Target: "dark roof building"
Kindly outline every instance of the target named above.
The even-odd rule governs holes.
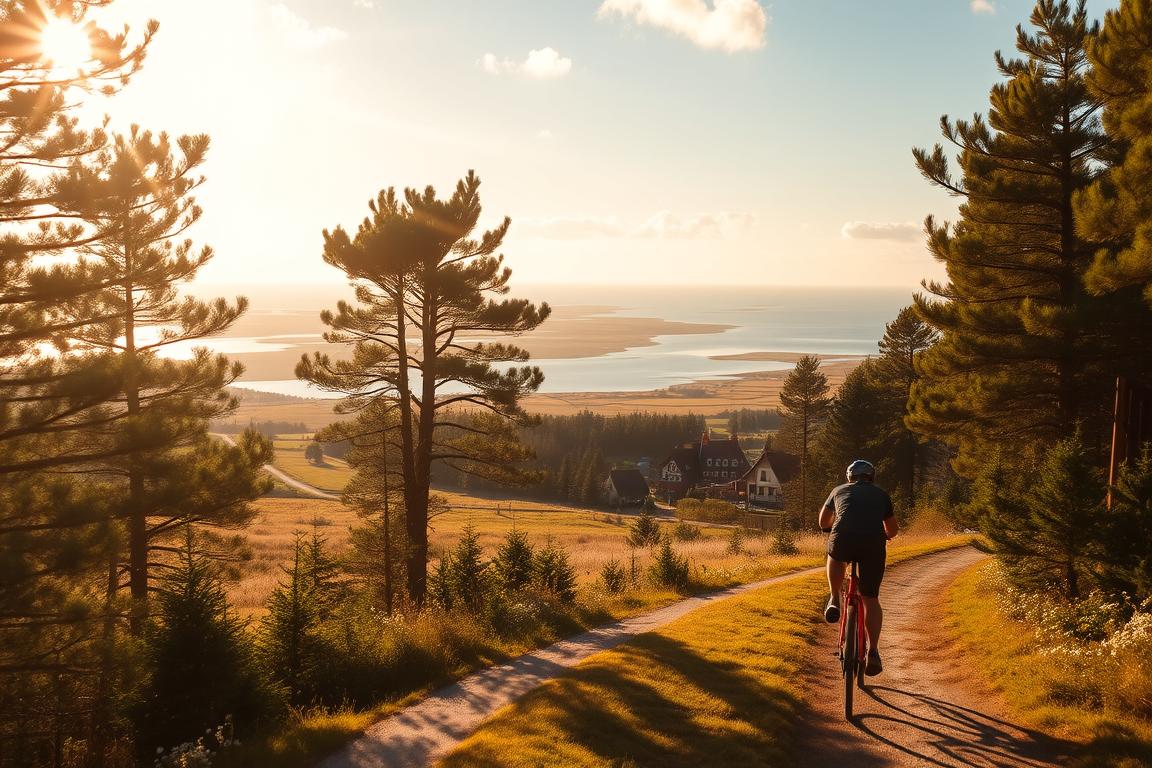
[[[656,494],[662,500],[673,502],[685,497],[691,490],[700,487],[731,485],[748,471],[750,465],[741,448],[737,437],[715,439],[707,432],[702,435],[700,440],[673,449],[665,460],[656,467]]]
[[[778,509],[783,507],[783,485],[799,475],[800,458],[783,452],[765,449],[757,460],[736,482],[736,488],[739,493],[745,494],[749,505]]]
[[[615,506],[644,503],[649,494],[649,488],[648,483],[643,474],[637,469],[614,469],[609,472],[608,487],[608,501],[611,506]]]

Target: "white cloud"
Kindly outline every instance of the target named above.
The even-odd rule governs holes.
[[[613,217],[563,217],[523,221],[524,229],[530,234],[539,238],[566,240],[597,238],[697,239],[721,240],[738,237],[756,222],[755,215],[744,212],[705,212],[687,215],[680,215],[661,210],[640,223],[627,223]]]
[[[530,51],[522,67],[523,73],[530,77],[541,79],[563,77],[570,72],[572,65],[572,59],[561,56],[556,50],[550,47]]]
[[[281,3],[268,5],[267,10],[274,24],[287,44],[291,47],[303,49],[316,49],[331,43],[346,39],[349,35],[346,31],[330,26],[316,26]]]
[[[841,229],[841,236],[847,239],[870,240],[886,240],[908,242],[919,240],[923,236],[922,226],[911,222],[873,222],[853,221],[844,223]]]
[[[542,141],[550,141],[554,139],[554,135],[552,131],[546,128],[540,130],[537,134],[537,138]]]
[[[374,9],[376,5],[375,0],[353,0],[353,5],[358,8],[369,10]]]
[[[981,14],[992,15],[996,13],[995,0],[970,0],[970,9],[975,14]]]
[[[551,79],[566,76],[572,69],[572,59],[562,56],[553,47],[530,50],[524,62],[518,62],[506,57],[498,58],[494,53],[485,53],[480,61],[481,68],[491,75],[508,74],[520,74],[526,77],[537,79]]]
[[[597,15],[603,18],[618,15],[636,22],[664,29],[689,40],[702,48],[723,50],[732,52],[764,47],[766,27],[770,20],[764,9],[757,0],[603,0]]]

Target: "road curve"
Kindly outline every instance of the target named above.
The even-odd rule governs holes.
[[[806,711],[798,725],[796,755],[803,755],[804,768],[881,768],[910,766],[1030,768],[1063,764],[1074,746],[1018,724],[1001,699],[982,685],[963,662],[945,628],[947,589],[960,573],[985,556],[970,547],[947,557],[922,558],[894,567],[886,576],[881,593],[886,619],[880,645],[886,671],[870,680],[869,690],[855,692],[855,722],[844,721],[839,662],[833,655],[837,637],[835,626],[823,625],[814,648],[814,663],[806,681]]]
[[[341,496],[324,491],[311,485],[298,480],[271,464],[265,464],[262,470],[286,485],[307,495],[324,500],[341,501]],[[221,433],[211,433],[232,447],[237,443],[232,436]]]
[[[494,712],[595,653],[615,647],[642,633],[654,630],[696,609],[723,599],[774,584],[821,572],[823,568],[810,568],[764,580],[682,600],[659,610],[606,625],[517,658],[508,663],[484,669],[433,693],[420,702],[404,709],[370,727],[366,732],[321,763],[322,768],[424,768],[445,755]]]

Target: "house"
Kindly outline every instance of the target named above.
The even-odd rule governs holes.
[[[749,470],[750,465],[741,448],[737,436],[717,439],[705,432],[698,441],[687,443],[672,450],[666,459],[656,466],[656,494],[658,498],[671,503],[685,497],[694,489],[724,486],[730,487]]]
[[[637,469],[612,469],[609,474],[607,485],[607,493],[609,505],[614,507],[643,504],[649,494],[649,488],[648,483],[641,471]]]
[[[783,508],[783,485],[799,475],[800,458],[780,451],[773,451],[766,448],[755,462],[736,482],[737,492],[746,492],[747,505],[776,509]]]

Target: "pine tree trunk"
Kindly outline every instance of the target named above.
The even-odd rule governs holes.
[[[130,629],[133,635],[138,635],[141,631],[148,612],[148,554],[147,513],[144,496],[144,480],[142,469],[138,466],[135,453],[128,456],[129,494],[128,512],[129,562],[129,584],[132,601],[130,616]],[[124,296],[125,347],[124,354],[124,376],[125,398],[129,424],[133,424],[140,413],[138,373],[138,357],[135,335],[134,285],[129,281],[123,285]],[[131,275],[133,268],[131,244],[125,243],[125,272]]]
[[[405,287],[404,282],[401,278],[396,284],[394,296],[397,326],[398,378],[399,401],[401,416],[401,453],[405,503],[405,527],[407,548],[405,560],[408,597],[417,608],[423,605],[426,589],[426,574],[420,564],[426,566],[426,541],[422,552],[419,548],[422,533],[426,533],[427,493],[420,494],[417,474],[416,441],[413,426],[413,404],[410,391],[411,384],[408,359],[406,306],[404,301]]]

